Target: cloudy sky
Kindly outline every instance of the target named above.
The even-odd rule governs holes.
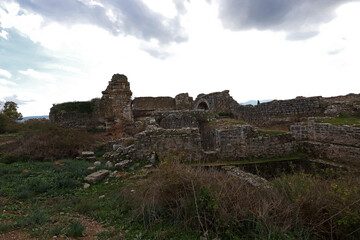
[[[114,73],[122,73],[128,76],[134,96],[173,96],[186,91],[195,98],[199,93],[207,93],[229,89],[232,96],[239,102],[262,99],[287,99],[299,96],[332,96],[360,92],[360,0],[350,0],[124,0],[0,0],[0,101],[16,101],[24,116],[47,115],[52,104],[68,101],[81,101],[99,97]]]

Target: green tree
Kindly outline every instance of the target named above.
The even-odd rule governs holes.
[[[0,112],[0,134],[3,133],[7,132],[8,125],[10,124],[10,119],[4,114]]]
[[[2,113],[8,117],[11,121],[22,120],[23,117],[22,114],[17,111],[18,106],[17,105],[15,102],[9,101],[5,103],[3,107]]]

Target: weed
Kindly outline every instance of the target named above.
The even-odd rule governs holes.
[[[99,209],[99,205],[92,199],[82,199],[80,202],[75,205],[75,210],[81,214],[86,214],[88,213],[96,210]]]
[[[12,228],[11,225],[7,224],[0,223],[0,233],[7,232],[8,231]]]
[[[70,224],[67,232],[67,236],[72,237],[82,237],[83,235],[83,231],[84,233],[85,228],[79,221],[75,221]]]
[[[66,226],[60,225],[56,225],[54,226],[53,226],[50,230],[48,234],[49,235],[52,237],[54,236],[58,236],[62,234],[63,234],[65,227]]]

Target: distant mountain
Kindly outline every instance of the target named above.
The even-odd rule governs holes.
[[[239,104],[243,105],[257,105],[258,100],[249,100],[249,101],[242,103]],[[259,100],[261,104],[262,103],[273,101],[274,100],[270,100],[269,99],[265,100]]]
[[[24,121],[26,121],[30,119],[43,119],[41,118],[49,119],[49,116],[47,115],[43,115],[45,116],[33,116],[23,117],[22,121],[21,119],[22,123]]]

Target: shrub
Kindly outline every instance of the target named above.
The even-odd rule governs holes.
[[[10,118],[4,114],[2,113],[0,113],[0,134],[3,133],[7,132],[8,131],[8,127],[10,123]]]
[[[360,191],[358,187],[359,177],[348,177],[340,179],[324,179],[304,174],[298,174],[291,176],[287,176],[274,180],[272,189],[255,188],[236,178],[214,169],[205,170],[201,168],[193,168],[172,163],[166,163],[161,165],[148,179],[144,181],[133,194],[124,194],[132,199],[133,203],[137,206],[136,215],[143,219],[145,226],[149,227],[162,221],[167,221],[171,223],[182,224],[187,228],[205,233],[211,233],[225,239],[236,239],[236,235],[253,239],[267,236],[271,239],[308,239],[312,237],[323,239],[358,239],[360,235]]]
[[[83,236],[83,232],[85,229],[85,228],[79,221],[76,221],[72,222],[69,226],[68,233],[67,231],[67,236],[72,237],[81,237]]]
[[[26,156],[29,158],[36,160],[49,160],[69,157],[71,158],[76,157],[81,150],[88,149],[96,141],[94,136],[91,135],[84,130],[72,129],[67,129],[51,124],[46,120],[34,120],[21,126],[28,133],[19,138],[15,141],[6,145],[6,148],[0,149],[0,151],[7,153],[11,153],[13,157],[11,161],[20,157],[21,156]]]

